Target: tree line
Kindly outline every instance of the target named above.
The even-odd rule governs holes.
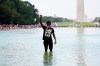
[[[15,24],[24,25],[28,25],[35,24],[39,22],[39,15],[37,13],[38,11],[39,10],[35,8],[35,5],[33,5],[29,2],[28,1],[14,0],[0,0],[0,24]]]
[[[50,21],[53,22],[73,22],[73,20],[67,18],[59,17],[46,16],[44,16],[43,19],[44,22]]]
[[[92,22],[100,22],[100,17],[95,17],[94,21]]]
[[[38,24],[39,22],[38,8],[37,10],[35,7],[35,5],[33,5],[29,2],[28,1],[16,0],[0,0],[0,24],[9,24],[7,25],[11,24],[18,25],[16,24],[21,25],[29,25]],[[55,22],[73,22],[73,20],[61,17],[56,17],[48,16],[44,16],[43,18],[44,22],[48,21]]]

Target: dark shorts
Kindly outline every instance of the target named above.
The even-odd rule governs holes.
[[[44,47],[46,51],[48,49],[48,45],[51,52],[53,48],[53,44],[52,40],[44,40]]]

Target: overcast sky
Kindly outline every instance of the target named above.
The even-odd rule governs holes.
[[[30,3],[35,5],[35,6],[39,11],[42,15],[47,16],[54,16],[55,13],[57,15],[55,16],[63,17],[67,18],[76,19],[76,17],[77,11],[76,13],[77,8],[76,5],[77,7],[76,3],[77,5],[77,0],[22,0],[25,1],[29,1]],[[91,18],[100,17],[100,0],[84,0],[85,2],[85,15],[89,18]]]

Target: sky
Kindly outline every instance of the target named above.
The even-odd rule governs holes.
[[[40,11],[38,12],[44,16],[54,16],[54,14],[58,17],[62,17],[72,19],[76,19],[77,13],[77,7],[76,3],[77,5],[77,0],[22,0],[25,1],[29,1],[30,3],[35,5],[35,9],[36,8]],[[89,18],[94,19],[96,17],[100,17],[100,0],[84,0],[85,12],[85,16],[87,16]]]

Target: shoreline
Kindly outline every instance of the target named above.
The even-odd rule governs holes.
[[[29,29],[38,28],[42,27],[39,25],[0,25],[0,30],[13,29]],[[80,26],[51,26],[54,27],[75,27],[80,28],[83,27],[81,28],[90,27],[100,27],[100,26],[82,26],[78,25]]]

